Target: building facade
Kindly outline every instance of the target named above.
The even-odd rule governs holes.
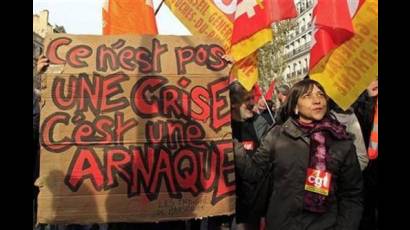
[[[39,79],[35,78],[36,74],[36,65],[38,58],[44,51],[43,42],[46,35],[52,33],[65,33],[64,27],[60,26],[53,26],[49,23],[48,18],[49,20],[49,14],[48,10],[43,10],[38,13],[33,15],[33,86],[35,89],[39,89],[40,85]]]
[[[310,53],[312,38],[312,20],[313,6],[314,0],[295,0],[295,4],[297,8],[299,14],[296,20],[297,24],[295,28],[288,32],[289,42],[285,46],[285,51],[284,51],[286,66],[285,70],[283,73],[282,78],[287,84],[291,85],[300,80],[308,74],[309,63]]]

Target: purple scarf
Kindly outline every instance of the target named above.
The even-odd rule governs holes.
[[[298,120],[297,124],[305,133],[309,135],[310,139],[310,160],[309,167],[317,170],[325,171],[327,167],[326,164],[328,156],[328,148],[327,141],[330,135],[337,140],[344,140],[349,138],[349,137],[346,131],[345,126],[341,125],[338,121],[327,116],[320,121],[315,123],[306,124],[299,121]],[[329,202],[328,201],[328,196],[323,195],[305,190],[304,201],[304,209],[314,212],[321,213],[325,212],[327,210]]]

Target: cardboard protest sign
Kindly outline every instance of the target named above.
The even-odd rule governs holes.
[[[228,63],[221,58],[225,51],[215,41],[199,37],[183,36],[79,36],[63,34],[55,34],[45,39],[46,54],[51,64],[43,77],[41,120],[41,141],[40,176],[36,183],[40,189],[38,200],[38,223],[150,222],[232,214],[235,208],[235,183],[233,150],[230,123],[230,104],[228,88]]]

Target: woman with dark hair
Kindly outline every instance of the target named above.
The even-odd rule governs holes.
[[[260,145],[255,154],[250,156],[240,151],[235,151],[235,157],[237,172],[244,179],[252,183],[261,179],[271,170],[270,174],[273,181],[269,198],[266,217],[268,229],[344,229],[353,230],[358,228],[362,213],[362,180],[360,168],[352,138],[346,131],[345,127],[329,115],[328,104],[328,98],[322,86],[316,81],[309,79],[304,79],[293,86],[284,105],[282,117],[284,123],[272,127],[262,140]]]

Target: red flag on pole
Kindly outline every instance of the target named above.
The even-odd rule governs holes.
[[[352,21],[347,0],[317,0],[316,6],[314,7],[313,14],[313,22],[315,27],[314,31],[313,45],[310,54],[310,70],[325,56],[332,50],[351,38],[354,34]]]
[[[231,40],[231,56],[237,61],[251,54],[268,42],[272,40],[272,31],[271,24],[274,22],[295,17],[298,15],[293,0],[238,0],[234,18],[234,25]]]
[[[263,95],[261,90],[258,84],[256,83],[253,88],[253,97],[254,103],[258,103],[260,97]]]
[[[272,100],[272,98],[274,91],[275,83],[273,79],[269,87],[269,88],[266,93],[265,95],[265,99],[268,100]]]
[[[271,24],[276,21],[292,18],[297,16],[297,12],[293,0],[238,0],[234,18],[233,32],[231,38],[231,48],[229,53],[238,64],[234,65],[233,69],[239,82],[249,91],[257,81],[258,74],[247,75],[235,70],[237,65],[245,64],[239,61],[251,55],[258,49],[273,39]]]

